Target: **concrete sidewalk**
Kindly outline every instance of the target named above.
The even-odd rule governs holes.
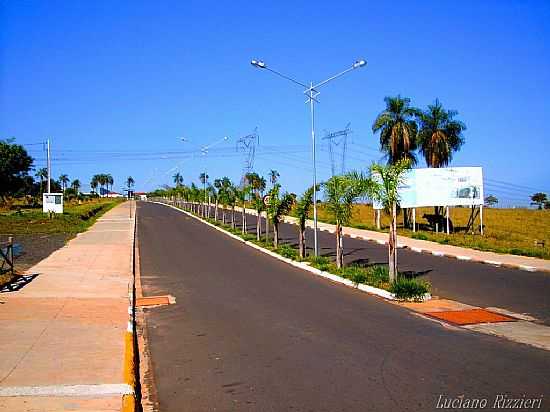
[[[408,248],[415,252],[432,254],[436,256],[444,256],[458,259],[471,261],[529,271],[535,271],[550,272],[550,260],[547,260],[523,256],[506,254],[502,254],[449,245],[445,245],[430,241],[415,239],[404,236],[398,236],[398,247]],[[348,227],[343,227],[343,234],[352,237],[376,242],[380,244],[387,244],[388,240],[388,234],[386,233]],[[318,222],[318,229],[333,233],[335,232],[335,225],[322,222]],[[298,219],[290,216],[284,216],[284,222],[292,224],[296,224]],[[256,210],[246,208],[246,212],[253,215],[257,214]],[[313,220],[307,220],[306,226],[313,228]],[[240,206],[235,209],[241,211]],[[261,215],[265,216],[265,212]]]
[[[133,244],[135,205],[127,201],[105,214],[86,232],[80,234],[66,245],[33,267],[27,273],[39,275],[19,291],[0,294],[0,411],[57,411],[61,410],[120,411],[123,395],[133,390],[124,380],[125,335],[128,323],[128,287],[132,277]]]

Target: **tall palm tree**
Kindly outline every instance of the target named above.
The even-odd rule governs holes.
[[[277,170],[271,170],[269,174],[269,178],[272,185],[273,186],[277,183],[278,179],[280,176],[280,175]]]
[[[97,188],[99,184],[99,182],[98,175],[94,175],[91,180],[90,185],[92,192],[96,193],[97,195]]]
[[[77,196],[79,193],[79,191],[81,187],[81,182],[77,179],[76,179],[72,181],[71,185]]]
[[[177,173],[173,175],[173,180],[176,186],[176,187],[180,187],[183,183],[183,177],[180,172],[177,172]]]
[[[48,177],[48,173],[47,168],[40,168],[36,173],[36,177],[40,178],[41,186],[41,192],[44,192],[44,183],[47,179]]]
[[[64,192],[66,188],[68,183],[70,182],[69,178],[67,174],[63,174],[59,176],[59,181],[62,187],[62,191]]]
[[[132,176],[129,176],[126,181],[127,185],[128,188],[130,189],[135,183],[135,181]]]
[[[385,97],[386,109],[377,116],[372,127],[373,133],[380,133],[380,141],[381,149],[386,153],[389,164],[393,164],[402,159],[407,159],[413,164],[417,163],[414,153],[417,147],[417,133],[418,127],[415,118],[419,113],[418,109],[410,106],[410,98],[402,98],[399,94],[397,97]]]
[[[299,254],[301,258],[305,258],[306,250],[305,243],[306,221],[309,215],[310,210],[313,205],[313,185],[307,189],[297,202],[296,207],[296,213],[298,218],[299,240]]]
[[[111,187],[110,191],[112,191],[114,182],[114,180],[111,174],[107,174],[106,177],[107,191],[108,191],[107,195],[109,195],[109,186]]]
[[[420,128],[418,135],[420,147],[420,151],[425,159],[427,166],[436,168],[447,166],[452,159],[453,153],[459,150],[465,141],[462,134],[466,129],[465,124],[453,118],[459,113],[454,110],[445,110],[440,102],[437,98],[433,104],[428,106],[428,109],[419,113],[418,116]]]
[[[295,200],[295,195],[288,193],[280,193],[281,185],[276,183],[270,191],[269,194],[269,203],[267,206],[267,210],[268,218],[272,223],[274,230],[273,246],[277,249],[279,240],[278,236],[279,230],[279,225],[283,217],[290,212]]]
[[[338,268],[343,268],[343,237],[342,230],[344,225],[348,224],[352,216],[352,210],[355,200],[363,194],[361,182],[353,178],[352,175],[337,175],[330,178],[327,182],[323,184],[324,187],[326,207],[327,212],[332,215],[336,223],[336,264]]]

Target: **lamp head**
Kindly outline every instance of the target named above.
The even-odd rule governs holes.
[[[353,68],[358,68],[362,67],[366,65],[366,61],[363,59],[359,59],[353,64]]]
[[[263,69],[267,67],[265,63],[261,60],[259,60],[253,59],[251,62],[252,65],[258,68]]]

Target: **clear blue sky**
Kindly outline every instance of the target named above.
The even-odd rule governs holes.
[[[175,169],[182,172],[186,182],[197,181],[204,159],[184,153],[228,135],[231,140],[214,148],[205,162],[211,178],[226,175],[238,181],[244,157],[235,151],[235,140],[259,127],[260,147],[254,168],[265,175],[272,167],[281,173],[281,184],[298,193],[311,183],[309,116],[300,88],[248,64],[252,57],[262,58],[273,67],[305,82],[322,80],[363,56],[369,65],[323,88],[317,113],[319,138],[325,129],[337,130],[352,122],[353,143],[348,146],[348,168],[365,168],[374,160],[382,160],[371,127],[375,116],[384,108],[383,97],[398,94],[412,98],[413,104],[422,108],[438,97],[446,108],[459,110],[458,118],[467,124],[466,143],[451,164],[457,166],[483,166],[487,181],[486,194],[496,193],[504,203],[523,203],[532,189],[550,191],[549,177],[550,131],[550,1],[411,1],[363,2],[279,2],[131,1],[0,1],[0,139],[13,136],[21,143],[33,143],[52,137],[55,177],[63,173],[87,183],[93,173],[112,173],[118,191],[129,174],[135,177],[137,190],[148,190],[170,181]],[[318,154],[321,180],[330,174],[327,146],[322,143]],[[41,168],[45,162],[40,146],[27,146]],[[180,143],[176,137],[185,135],[190,143]]]

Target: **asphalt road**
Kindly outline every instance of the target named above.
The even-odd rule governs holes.
[[[412,272],[431,283],[433,295],[458,301],[479,307],[496,307],[510,310],[514,312],[528,314],[536,318],[539,323],[550,325],[550,274],[541,272],[529,272],[468,261],[462,261],[450,258],[415,252],[407,249],[398,249],[399,271]],[[354,263],[365,264],[388,264],[387,247],[372,241],[351,238],[346,236],[344,240],[344,259],[346,264]],[[328,232],[319,231],[320,254],[335,259],[335,235]],[[287,243],[297,246],[298,242],[297,226],[283,223],[280,228],[280,241]],[[247,231],[256,234],[256,215],[247,215]],[[309,228],[306,233],[306,242],[309,250],[313,251],[313,231]],[[241,227],[241,214],[236,213],[236,227]],[[265,228],[264,222],[261,229]]]
[[[160,411],[435,411],[439,397],[487,398],[489,410],[498,394],[538,398],[544,394],[543,411],[550,407],[550,357],[548,352],[494,337],[447,327],[417,316],[405,309],[349,288],[334,284],[281,262],[224,235],[202,223],[166,206],[140,202],[138,206],[138,224],[142,282],[145,295],[173,294],[178,304],[146,310],[147,327]]]

